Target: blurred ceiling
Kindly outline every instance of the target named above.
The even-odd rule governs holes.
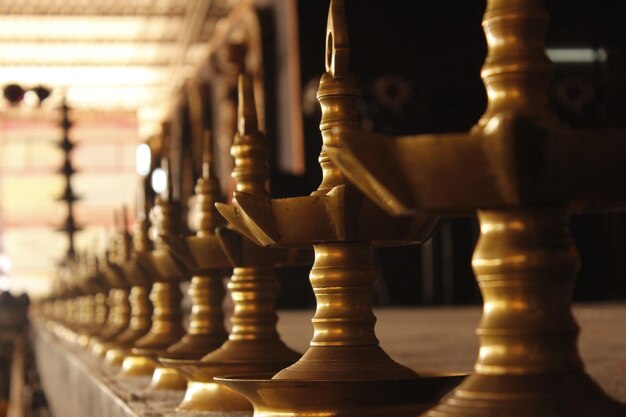
[[[0,86],[15,83],[27,89],[40,85],[51,87],[55,97],[65,95],[71,107],[102,110],[115,109],[138,110],[140,122],[160,121],[174,92],[206,55],[207,43],[221,18],[225,16],[238,0],[1,0],[0,5]]]

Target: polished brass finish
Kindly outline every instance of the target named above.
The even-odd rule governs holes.
[[[169,360],[198,360],[224,343],[228,336],[224,324],[222,305],[224,295],[223,276],[231,266],[215,234],[215,228],[225,223],[213,205],[222,197],[219,186],[212,169],[212,157],[210,135],[207,131],[205,135],[203,173],[196,186],[194,200],[189,215],[196,231],[196,236],[168,236],[164,238],[170,250],[182,260],[193,275],[189,291],[192,305],[189,328],[185,336],[159,356],[159,362],[167,366]],[[155,371],[154,380],[160,379],[164,388],[169,381],[170,388],[183,389],[187,387],[186,378],[179,378],[173,382],[173,373],[179,374],[175,369],[160,368]]]
[[[473,374],[440,405],[426,415],[433,416],[465,416],[468,410],[479,415],[533,416],[624,416],[626,409],[608,399],[599,386],[584,372],[576,344],[579,329],[570,311],[570,301],[575,275],[579,267],[579,256],[568,232],[566,210],[562,207],[549,208],[528,208],[505,210],[480,210],[481,236],[472,261],[484,299],[484,314],[477,331],[480,341],[480,353]]]
[[[227,386],[244,395],[254,406],[255,416],[260,417],[320,417],[324,416],[343,417],[400,417],[413,416],[431,406],[440,398],[462,381],[465,375],[443,374],[432,375],[424,374],[419,378],[407,379],[369,380],[365,379],[345,380],[307,380],[304,384],[301,380],[273,379],[270,373],[264,377],[257,375],[249,377],[237,377],[215,378],[218,382]],[[406,392],[411,392],[412,396],[407,396]]]
[[[79,286],[83,295],[80,298],[81,309],[78,332],[78,342],[81,346],[85,347],[89,346],[91,339],[102,331],[107,321],[108,311],[106,293],[109,288],[100,272],[97,260],[95,256],[89,256],[85,255],[77,259],[78,271],[76,272]]]
[[[191,223],[197,223],[197,234],[195,238],[171,234],[162,234],[161,237],[168,247],[168,253],[174,254],[178,253],[182,260],[188,259],[195,268],[185,270],[193,275],[189,291],[192,302],[189,330],[182,338],[158,354],[158,360],[167,359],[198,360],[221,345],[228,337],[223,321],[222,302],[225,293],[222,280],[225,269],[229,267],[227,260],[216,239],[214,229],[224,222],[214,208],[214,204],[220,197],[219,185],[212,171],[210,157],[211,153],[207,151],[203,168],[203,174],[196,187],[195,204],[190,211],[190,217],[197,216]],[[157,389],[186,389],[187,380],[174,369],[161,366],[155,370],[151,387]],[[198,267],[198,261],[195,257],[199,246],[203,249],[214,249],[203,254],[211,259],[207,262],[199,260],[205,267]],[[210,137],[207,133],[205,148],[210,148]]]
[[[129,290],[120,288],[112,288],[109,292],[107,300],[110,312],[107,321],[107,327],[98,335],[97,341],[93,341],[92,348],[94,354],[99,357],[104,357],[109,346],[108,342],[112,340],[119,334],[123,332],[130,323],[130,305],[128,299]]]
[[[214,381],[206,382],[201,382],[189,380],[184,398],[177,408],[178,411],[200,411],[216,408],[216,396],[219,395],[219,409],[224,410],[250,410],[250,403],[238,393],[229,388]]]
[[[110,288],[107,300],[109,308],[109,313],[107,319],[107,323],[103,330],[90,343],[93,353],[99,357],[104,358],[109,347],[109,343],[129,326],[130,322],[129,284],[120,266],[124,262],[129,258],[131,249],[131,239],[130,235],[126,229],[124,227],[113,236],[110,250],[106,255],[105,264],[102,273]]]
[[[380,347],[374,328],[376,319],[372,311],[371,300],[376,274],[371,255],[372,242],[391,244],[406,240],[419,241],[428,237],[438,219],[432,216],[410,216],[395,218],[381,211],[346,181],[327,154],[327,148],[338,145],[344,130],[359,130],[355,104],[359,94],[355,81],[348,70],[349,48],[343,1],[332,1],[328,18],[326,71],[321,80],[318,95],[322,108],[321,128],[323,143],[319,161],[324,175],[320,186],[310,196],[273,200],[266,195],[253,195],[242,189],[235,193],[236,205],[232,207],[218,206],[223,215],[233,224],[261,245],[286,246],[314,246],[315,261],[309,277],[317,300],[317,309],[313,319],[314,335],[309,348],[299,361],[274,375],[272,380],[228,382],[230,386],[246,395],[254,403],[256,415],[361,415],[361,404],[367,404],[368,413],[378,415],[395,415],[420,412],[437,400],[443,393],[427,398],[419,398],[411,389],[433,381],[433,386],[450,388],[459,382],[448,377],[421,379],[416,373],[392,360]],[[372,396],[372,391],[383,395]]]
[[[374,328],[376,320],[371,308],[371,296],[376,278],[371,252],[372,242],[391,244],[405,240],[421,240],[429,236],[438,219],[432,216],[407,216],[403,218],[393,218],[379,210],[348,183],[327,155],[327,149],[338,144],[344,130],[359,130],[355,104],[359,93],[354,80],[348,70],[349,52],[347,32],[342,1],[331,1],[328,22],[326,72],[321,80],[318,95],[322,108],[321,128],[323,143],[319,160],[324,175],[320,186],[310,196],[275,200],[237,190],[234,207],[218,206],[223,215],[240,230],[262,245],[283,246],[313,245],[316,259],[309,277],[318,303],[313,321],[314,335],[309,348],[299,361],[267,379],[237,379],[219,380],[247,397],[253,404],[257,416],[307,416],[406,415],[419,413],[434,403],[461,380],[460,376],[441,376],[424,378],[392,360],[380,347]],[[423,395],[417,395],[418,386]]]
[[[126,354],[123,360],[120,371],[120,375],[128,377],[137,376],[149,376],[153,374],[158,364],[151,358],[146,356],[133,354]]]
[[[190,383],[187,394],[177,409],[190,411],[213,410],[231,411],[252,409],[250,405],[243,397],[234,394],[231,390],[213,382],[214,376],[266,372],[275,372],[294,362],[300,355],[290,349],[281,341],[276,329],[277,316],[274,307],[278,284],[273,270],[271,253],[259,247],[233,231],[221,230],[222,237],[225,233],[231,235],[225,238],[232,239],[230,249],[236,254],[245,253],[245,258],[241,259],[233,271],[233,275],[228,285],[234,305],[234,311],[231,317],[232,329],[227,342],[200,360],[160,359],[161,363],[176,369],[185,375]]]
[[[545,417],[625,416],[626,408],[607,397],[585,372],[576,345],[578,329],[570,310],[571,295],[579,258],[566,228],[569,209],[620,204],[626,200],[626,134],[618,132],[575,132],[559,124],[549,111],[546,91],[550,77],[551,65],[545,54],[543,38],[547,27],[548,17],[541,0],[489,0],[483,22],[489,50],[482,74],[489,98],[488,110],[468,134],[423,135],[396,138],[347,132],[339,146],[329,150],[329,154],[347,176],[375,201],[392,213],[403,214],[421,210],[456,212],[478,210],[482,233],[472,263],[484,298],[484,314],[478,329],[480,352],[473,374],[437,406],[425,414],[432,417],[475,416]]]
[[[94,320],[95,328],[98,329],[102,328],[106,323],[109,311],[109,308],[107,302],[107,297],[105,292],[97,292],[94,296],[95,311],[94,312]]]
[[[154,244],[154,249],[146,253],[143,259],[147,264],[152,277],[156,281],[152,286],[149,298],[153,306],[152,324],[148,333],[134,342],[131,350],[132,354],[127,356],[123,361],[121,373],[125,375],[152,373],[151,369],[158,367],[156,360],[157,356],[163,354],[166,349],[178,341],[185,333],[182,323],[182,312],[180,306],[182,295],[179,282],[187,277],[187,272],[181,263],[171,254],[164,241],[168,236],[174,236],[180,234],[182,229],[179,203],[173,200],[171,190],[171,181],[168,181],[168,188],[162,196],[157,197],[157,202],[151,212],[152,227],[149,232]],[[154,388],[159,388],[158,379],[150,386]],[[171,384],[168,379],[163,388],[169,388]]]
[[[199,361],[171,360],[161,360],[165,364],[177,369],[188,377],[189,383],[186,395],[178,410],[230,411],[251,409],[249,402],[228,388],[212,382],[215,376],[246,373],[275,372],[293,363],[300,355],[287,347],[281,340],[276,329],[277,318],[275,305],[278,283],[274,273],[275,266],[291,264],[306,261],[301,251],[261,248],[239,233],[227,227],[218,228],[219,241],[226,256],[233,268],[233,274],[228,285],[234,306],[234,311],[231,317],[232,329],[228,339],[222,346],[204,357]],[[239,131],[234,140],[231,152],[235,159],[233,176],[236,180],[238,190],[267,196],[266,185],[268,177],[264,139],[258,131],[250,81],[246,76],[241,76],[239,87]]]
[[[175,369],[165,366],[163,366],[157,358],[156,363],[159,365],[153,370],[152,379],[148,389],[153,390],[185,390],[187,387],[187,379]]]
[[[224,276],[231,267],[215,233],[215,229],[225,223],[215,208],[215,203],[221,200],[221,192],[212,167],[211,133],[207,131],[204,137],[203,175],[197,182],[189,213],[190,223],[196,231],[196,236],[169,236],[165,238],[170,250],[182,260],[192,275],[189,293],[192,303],[189,328],[181,340],[169,347],[162,357],[172,359],[199,359],[223,344],[229,338],[224,325],[222,304],[225,293],[223,282]]]
[[[153,307],[152,323],[149,332],[134,342],[130,351],[123,360],[121,374],[126,376],[137,375],[152,375],[155,368],[159,367],[157,356],[163,354],[167,348],[178,341],[184,333],[182,325],[182,314],[180,307],[182,296],[178,282],[155,282],[152,287],[149,297]]]
[[[108,365],[116,368],[121,367],[128,351],[136,341],[148,333],[152,324],[151,320],[152,306],[149,300],[149,289],[143,286],[133,286],[130,291],[129,300],[131,307],[131,313],[130,322],[128,328],[114,339],[111,346],[106,353],[105,357],[105,361]]]
[[[166,349],[182,337],[183,331],[182,325],[178,323],[182,322],[182,314],[180,310],[180,303],[182,296],[178,283],[166,282],[158,282],[154,284],[149,297],[154,306],[154,310],[152,318],[152,325],[149,333],[134,343],[133,353],[150,355],[157,354]]]
[[[113,340],[105,356],[105,362],[110,366],[116,368],[121,367],[123,362],[134,343],[149,332],[152,324],[151,316],[153,311],[149,296],[151,285],[151,274],[150,267],[146,260],[147,254],[151,248],[151,243],[148,238],[149,222],[145,215],[140,215],[133,234],[133,251],[129,260],[123,263],[121,267],[126,279],[132,287],[130,291],[129,300],[131,311],[129,326]]]

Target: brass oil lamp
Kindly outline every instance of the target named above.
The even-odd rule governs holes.
[[[420,241],[429,237],[437,222],[437,216],[416,216],[394,217],[387,215],[348,183],[328,157],[326,150],[340,141],[343,130],[359,130],[356,112],[356,103],[359,93],[354,79],[348,71],[349,49],[343,1],[332,1],[328,17],[326,71],[321,80],[318,97],[322,107],[321,127],[323,143],[319,160],[323,174],[322,184],[309,196],[274,200],[239,190],[235,194],[236,206],[217,206],[227,220],[262,245],[285,246],[314,246],[315,259],[309,278],[317,301],[316,313],[312,320],[314,332],[309,348],[298,362],[267,378],[239,378],[218,380],[245,395],[255,406],[255,415],[270,416],[288,415],[295,416],[326,415],[336,416],[369,415],[397,416],[417,413],[432,405],[463,378],[459,375],[422,376],[392,360],[382,349],[375,334],[375,317],[372,310],[371,299],[376,279],[376,273],[371,253],[373,242],[391,244],[403,241]]]
[[[477,211],[481,232],[472,263],[484,300],[483,316],[477,331],[481,348],[474,372],[455,390],[424,415],[430,417],[477,416],[542,417],[625,416],[626,408],[607,396],[584,370],[576,344],[579,329],[571,312],[571,296],[580,259],[567,227],[568,213],[572,210],[609,206],[626,201],[626,135],[622,132],[574,131],[559,123],[549,109],[547,91],[552,66],[545,53],[544,37],[549,19],[542,0],[488,0],[483,22],[488,44],[488,55],[481,73],[488,95],[488,106],[485,114],[469,133],[428,135],[395,138],[347,133],[329,153],[344,174],[389,212],[399,214],[426,211],[454,212]]]
[[[107,300],[109,307],[109,312],[106,325],[102,331],[96,337],[91,339],[90,344],[93,353],[100,358],[104,358],[110,342],[127,328],[130,322],[129,285],[123,272],[120,266],[130,256],[130,235],[124,227],[122,230],[114,234],[110,243],[110,247],[105,256],[105,261],[102,269],[102,273],[110,288]],[[119,223],[116,216],[115,225]]]
[[[162,362],[177,369],[187,376],[189,382],[186,394],[178,410],[230,411],[251,411],[252,407],[245,398],[228,388],[214,382],[214,377],[222,375],[275,372],[295,362],[301,355],[290,349],[282,342],[276,329],[277,317],[274,306],[279,286],[273,270],[277,266],[304,263],[310,260],[309,253],[298,250],[282,250],[260,247],[230,227],[220,227],[217,232],[221,247],[233,268],[233,273],[228,286],[234,306],[234,311],[231,317],[232,329],[228,339],[223,345],[198,361],[172,360]],[[231,149],[235,162],[234,174],[237,190],[267,196],[266,184],[268,180],[268,172],[264,139],[258,132],[251,80],[246,76],[241,76],[239,82],[239,128]],[[203,255],[199,252],[195,257],[199,260]]]
[[[106,298],[106,292],[108,289],[105,280],[99,272],[96,257],[85,254],[80,263],[81,267],[81,276],[80,281],[85,295],[82,296],[83,309],[78,342],[82,347],[87,347],[92,337],[101,331],[106,322],[107,311]]]
[[[63,292],[63,316],[61,321],[62,327],[59,328],[58,333],[62,338],[71,343],[79,343],[81,332],[83,325],[82,320],[84,317],[84,297],[86,293],[83,282],[81,278],[76,255],[65,259],[62,266],[63,274],[67,283]]]
[[[188,276],[184,266],[172,256],[164,241],[164,237],[180,235],[182,228],[179,202],[173,198],[171,181],[168,162],[165,158],[162,164],[168,178],[166,190],[157,199],[156,203],[151,212],[151,219],[152,227],[149,232],[155,248],[148,252],[146,258],[152,272],[154,281],[149,297],[153,307],[152,323],[148,333],[134,342],[131,355],[127,355],[122,364],[121,374],[126,376],[139,375],[153,375],[153,380],[150,386],[153,389],[180,389],[185,387],[185,379],[174,371],[160,366],[156,360],[158,356],[164,354],[167,348],[178,342],[185,333],[182,323],[182,312],[180,304],[182,300],[182,294],[180,288],[180,282]]]
[[[155,380],[160,372],[174,373],[179,376],[179,384],[175,387],[183,389],[188,385],[186,379],[173,368],[168,367],[168,360],[198,360],[224,343],[228,337],[224,324],[222,304],[225,293],[223,282],[224,275],[230,268],[230,264],[219,243],[214,230],[224,222],[213,206],[221,195],[217,181],[211,169],[210,136],[207,132],[204,141],[204,153],[203,174],[196,184],[195,193],[191,206],[189,216],[196,232],[196,236],[174,235],[162,235],[162,238],[172,254],[178,255],[180,261],[184,262],[186,271],[192,275],[189,293],[192,304],[188,331],[182,338],[159,355],[157,360],[162,366],[159,372],[155,371]]]
[[[146,215],[139,212],[139,217],[133,232],[133,252],[130,259],[121,265],[122,270],[127,280],[131,285],[129,299],[131,311],[129,325],[126,330],[115,337],[105,355],[105,363],[114,368],[120,368],[135,342],[148,333],[152,325],[151,316],[153,312],[152,305],[149,299],[152,272],[146,257],[152,247],[152,243],[148,237],[149,222]]]
[[[179,342],[173,345],[157,360],[167,367],[172,360],[176,364],[178,360],[189,361],[198,360],[219,347],[229,338],[225,328],[222,306],[225,291],[223,283],[224,277],[232,267],[215,232],[217,227],[224,225],[225,221],[217,211],[214,204],[222,198],[218,181],[212,169],[212,148],[210,132],[206,131],[204,137],[203,168],[201,177],[197,182],[189,214],[190,222],[196,231],[195,236],[169,236],[164,238],[172,252],[180,258],[192,275],[189,295],[192,302],[191,312],[188,332]],[[192,403],[188,402],[186,407],[193,408]]]

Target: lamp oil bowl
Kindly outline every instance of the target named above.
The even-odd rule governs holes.
[[[187,377],[189,382],[184,398],[177,408],[178,411],[249,411],[253,409],[249,401],[241,395],[227,386],[215,382],[214,378],[223,375],[244,375],[250,372],[273,372],[289,365],[294,361],[259,361],[255,362],[249,361],[217,362],[185,360],[174,360],[162,359],[162,364],[175,369]]]
[[[399,417],[414,416],[432,406],[442,397],[462,381],[465,375],[432,375],[422,374],[419,378],[405,379],[393,379],[384,381],[360,379],[350,380],[318,380],[310,379],[302,380],[272,379],[271,374],[264,376],[219,377],[214,380],[242,394],[254,405],[254,417],[311,417],[315,416],[334,417]]]

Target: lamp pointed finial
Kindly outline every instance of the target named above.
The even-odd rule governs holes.
[[[326,57],[325,62],[326,72],[330,73],[333,77],[342,77],[350,75],[349,70],[350,54],[348,34],[344,0],[331,0],[327,22],[326,39]]]
[[[238,131],[234,139],[231,151],[235,164],[232,175],[236,182],[236,191],[259,195],[269,196],[266,186],[269,180],[269,171],[267,163],[267,153],[264,134],[258,130],[258,124],[253,86],[253,82],[250,76],[242,73],[239,77]]]
[[[254,90],[254,86],[252,78],[246,74],[240,74],[238,81],[238,131],[240,136],[255,134],[258,130],[258,123]]]
[[[220,202],[222,197],[219,182],[213,171],[213,159],[212,138],[210,130],[205,130],[203,138],[203,164],[202,176],[197,182],[195,188],[195,199],[194,204],[190,211],[190,227],[196,230],[197,236],[206,236],[215,234],[215,229],[224,223],[224,219],[218,212],[214,204]]]

